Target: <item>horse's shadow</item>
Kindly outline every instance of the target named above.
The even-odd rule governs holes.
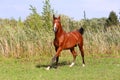
[[[56,64],[53,64],[52,68],[57,68],[59,66],[60,67],[61,66],[65,66],[71,64],[69,62],[65,61],[58,63],[57,67]],[[50,65],[38,64],[37,63],[36,68],[45,68],[49,66]]]

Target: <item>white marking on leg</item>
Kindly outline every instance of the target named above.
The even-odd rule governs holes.
[[[48,70],[50,69],[50,66],[49,66],[45,69]]]
[[[83,67],[85,67],[85,64],[82,64]]]
[[[73,61],[69,67],[72,67],[75,63]]]

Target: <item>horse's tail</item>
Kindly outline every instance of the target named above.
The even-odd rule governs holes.
[[[82,27],[78,30],[81,35],[85,34],[84,33],[84,29]]]

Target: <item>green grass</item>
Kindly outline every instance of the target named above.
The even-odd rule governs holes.
[[[49,64],[51,57],[47,57],[41,56],[25,58],[20,59],[10,58],[0,57],[0,80],[120,80],[120,75],[119,77],[120,71],[120,58],[118,58],[112,55],[96,55],[86,55],[85,59],[86,63],[86,66],[84,67],[82,67],[81,60],[81,56],[78,56],[76,62],[75,67],[74,65],[71,69],[69,66],[69,65],[72,60],[72,55],[63,56],[65,55],[63,53],[60,58],[59,67],[56,69],[53,68],[48,71],[45,70],[46,66]]]

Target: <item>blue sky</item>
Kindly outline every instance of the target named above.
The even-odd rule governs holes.
[[[86,15],[86,17],[89,18],[95,18],[108,17],[111,10],[115,11],[117,15],[120,11],[120,0],[50,0],[51,6],[58,14],[64,14],[68,16],[77,20],[83,19],[83,12],[85,9]],[[41,15],[43,5],[43,1],[45,0],[0,0],[0,18],[12,18],[19,19],[17,18],[21,17],[23,21],[31,12],[29,9],[30,7],[30,5],[32,5],[36,7],[39,14],[40,13]]]

